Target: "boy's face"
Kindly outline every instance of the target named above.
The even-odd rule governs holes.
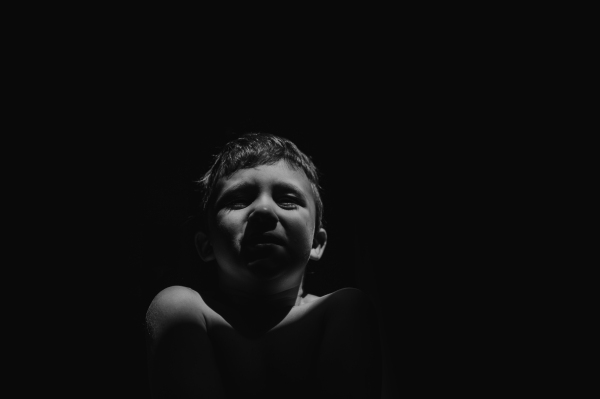
[[[255,168],[239,170],[227,179],[223,178],[216,185],[214,205],[210,211],[209,226],[209,239],[222,275],[236,285],[243,287],[247,281],[281,279],[283,283],[300,281],[310,257],[315,229],[316,208],[310,182],[303,171],[291,168],[284,160],[272,165],[262,165]]]

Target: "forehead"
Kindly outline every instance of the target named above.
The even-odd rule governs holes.
[[[313,199],[312,188],[311,183],[302,169],[295,169],[283,160],[281,160],[276,163],[271,165],[261,165],[253,168],[245,169],[240,169],[227,178],[221,178],[217,183],[215,189],[217,197],[221,193],[235,188],[241,184],[251,184],[261,187],[282,186],[291,185],[307,197]]]

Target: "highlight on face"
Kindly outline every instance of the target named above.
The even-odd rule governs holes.
[[[309,259],[318,260],[323,250],[326,238],[323,229],[315,236],[315,221],[316,207],[313,199],[311,184],[303,171],[290,167],[285,161],[281,160],[273,165],[261,165],[254,168],[241,169],[235,172],[228,178],[221,178],[217,184],[215,192],[215,199],[209,219],[209,226],[211,252],[219,263],[221,272],[227,275],[230,281],[237,281],[241,287],[248,278],[270,279],[274,278],[283,279],[286,286],[300,280]]]
[[[290,140],[269,134],[257,133],[248,133],[226,144],[220,153],[216,156],[213,164],[206,174],[198,181],[203,191],[202,206],[202,211],[205,218],[214,206],[215,188],[220,179],[229,177],[239,170],[253,168],[262,165],[273,165],[283,160],[292,168],[303,171],[310,182],[316,209],[315,227],[317,232],[323,225],[323,204],[321,199],[318,172],[316,167],[308,156],[301,152]]]

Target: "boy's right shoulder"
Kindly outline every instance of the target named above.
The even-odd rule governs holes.
[[[170,286],[159,292],[154,298],[150,306],[156,306],[167,309],[174,308],[179,308],[183,306],[193,306],[204,302],[202,298],[198,292],[190,288],[183,286]]]
[[[172,286],[164,289],[157,294],[152,301],[147,311],[146,316],[147,323],[150,327],[157,328],[162,325],[169,324],[172,322],[193,322],[205,325],[204,313],[203,311],[206,305],[198,292],[187,287],[181,286]]]

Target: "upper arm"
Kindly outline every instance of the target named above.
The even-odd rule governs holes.
[[[370,299],[361,291],[356,289],[345,289],[336,292],[329,297],[325,317],[325,326],[318,367],[318,373],[324,391],[331,397],[349,397],[354,398],[379,397],[381,386],[381,359],[377,316]]]
[[[200,295],[196,292],[188,288],[180,286],[173,286],[164,289],[156,295],[149,307],[146,314],[146,323],[151,341],[158,340],[167,331],[176,325],[183,323],[197,324],[206,329],[206,321],[204,317],[204,303]]]
[[[153,396],[158,398],[169,397],[222,397],[222,387],[211,344],[206,329],[206,306],[198,293],[186,287],[173,286],[161,291],[154,299],[148,309],[146,316],[146,322],[148,330],[148,361],[150,382]]]
[[[189,288],[181,286],[172,286],[164,289],[155,296],[148,309],[146,314],[147,342],[149,361],[152,362],[156,349],[159,345],[165,346],[170,341],[177,340],[182,341],[181,336],[185,332],[195,330],[206,332],[207,328],[206,316],[208,307],[197,292]]]

